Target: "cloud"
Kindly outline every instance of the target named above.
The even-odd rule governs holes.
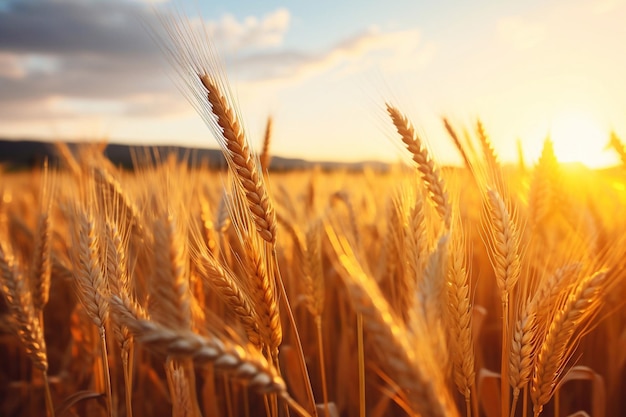
[[[159,30],[161,23],[151,7],[140,3],[123,1],[89,2],[79,0],[25,1],[13,0],[0,10],[0,89],[3,93],[0,101],[44,99],[56,95],[78,98],[100,99],[125,98],[136,94],[169,92],[173,95],[178,94],[165,72],[167,68],[163,52],[151,37],[150,30]],[[262,18],[249,17],[239,21],[227,14],[216,22],[207,22],[206,26],[220,49],[248,49],[275,46],[281,43],[289,26],[290,14],[286,9],[278,9]]]
[[[520,17],[506,17],[499,20],[497,24],[497,30],[500,36],[513,47],[520,50],[532,48],[540,43],[545,38],[546,32],[545,27],[538,23],[530,22]]]
[[[254,16],[249,16],[240,21],[230,14],[226,14],[218,22],[208,22],[206,25],[208,32],[218,46],[224,48],[231,50],[237,50],[251,48],[265,48],[281,45],[289,28],[291,17],[288,9],[280,8],[260,19]]]
[[[142,26],[141,21],[153,21],[149,7],[121,1],[89,2],[74,0],[44,1],[20,1],[12,0],[0,13],[0,50],[13,53],[76,54],[127,55],[125,56],[143,55],[155,49],[153,43]]]
[[[147,87],[162,91],[166,77],[157,69],[164,64],[159,49],[140,22],[151,22],[156,18],[149,7],[120,1],[91,3],[74,0],[14,2],[0,11],[0,88],[3,92],[1,100],[35,100],[57,95],[77,97],[102,98],[123,97],[145,91]]]
[[[409,71],[426,65],[431,59],[435,49],[433,44],[423,44],[418,29],[383,33],[378,27],[373,27],[342,40],[319,52],[310,52],[295,50],[264,51],[233,57],[230,69],[242,78],[251,81],[300,79],[340,68],[344,75],[374,67],[387,72]]]
[[[163,23],[146,0],[110,0],[105,2],[77,0],[8,0],[0,9],[0,124],[0,131],[7,132],[7,126],[28,120],[35,122],[58,119],[78,119],[102,112],[103,117],[161,117],[193,111],[169,77],[165,54],[153,38]],[[260,85],[269,82],[297,82],[309,77],[333,71],[342,76],[375,67],[390,72],[412,70],[427,63],[433,52],[432,46],[422,42],[418,30],[388,32],[372,27],[317,50],[308,50],[284,47],[292,17],[288,9],[279,8],[259,17],[252,16],[241,18],[225,15],[216,20],[204,22],[190,20],[191,24],[204,26],[219,50],[224,52],[230,76],[238,81]]]

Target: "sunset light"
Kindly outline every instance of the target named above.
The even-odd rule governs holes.
[[[554,119],[550,130],[549,135],[554,145],[555,154],[560,162],[569,163],[576,162],[581,163],[590,168],[595,168],[604,167],[611,164],[615,164],[616,160],[615,156],[613,152],[607,152],[606,145],[608,142],[609,134],[608,129],[602,127],[588,115],[583,113],[576,113],[572,112],[563,114]]]

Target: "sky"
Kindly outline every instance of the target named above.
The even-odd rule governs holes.
[[[537,160],[544,140],[550,134],[558,158],[563,161],[579,161],[596,166],[616,163],[615,154],[604,149],[611,129],[626,141],[626,0],[487,1],[359,0],[288,0],[246,1],[162,0],[0,0],[0,137],[55,140],[91,140],[104,138],[117,143],[183,145],[197,147],[217,147],[217,143],[180,88],[180,80],[158,41],[162,15],[182,9],[192,22],[201,19],[221,58],[250,141],[259,148],[268,115],[274,119],[272,150],[275,155],[313,160],[397,160],[405,153],[385,111],[385,101],[394,104],[408,116],[438,162],[451,165],[461,160],[444,130],[440,117],[447,116],[460,133],[464,129],[473,134],[477,117],[482,121],[502,161],[517,161],[516,141],[520,139],[527,164]]]

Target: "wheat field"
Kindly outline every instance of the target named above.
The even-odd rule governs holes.
[[[411,163],[393,165],[386,171],[311,170],[271,172],[271,122],[256,154],[212,52],[174,22],[163,21],[172,37],[164,45],[191,99],[223,151],[228,169],[217,171],[198,161],[138,151],[134,170],[125,172],[104,157],[102,144],[86,145],[75,150],[58,143],[59,166],[44,165],[26,173],[0,172],[0,350],[0,414],[4,416],[326,416],[615,416],[626,412],[626,326],[624,264],[626,257],[626,165],[599,171],[559,164],[548,139],[538,162],[502,165],[480,120],[468,137],[460,138],[446,119],[445,125],[465,164],[461,167],[440,166],[401,109],[385,102],[388,122]],[[617,135],[610,142],[621,157],[626,155]]]

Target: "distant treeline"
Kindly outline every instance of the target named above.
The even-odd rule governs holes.
[[[217,169],[226,168],[226,162],[220,150],[216,149],[196,148],[191,148],[175,146],[143,146],[112,144],[107,144],[105,154],[115,165],[130,169],[134,166],[134,161],[138,156],[141,161],[163,159],[172,153],[176,154],[179,160],[186,160],[193,165],[202,165]],[[0,139],[0,164],[11,170],[27,169],[39,166],[47,159],[51,164],[55,165],[59,163],[60,155],[53,143],[29,140],[21,140],[17,141]],[[346,169],[352,171],[361,171],[366,166],[378,171],[387,171],[389,165],[379,162],[346,163],[332,162],[317,162],[300,159],[286,158],[275,156],[271,161],[270,170],[275,171],[285,171],[309,169],[317,165],[324,170]],[[69,143],[70,149],[74,149],[81,144],[74,143]]]

